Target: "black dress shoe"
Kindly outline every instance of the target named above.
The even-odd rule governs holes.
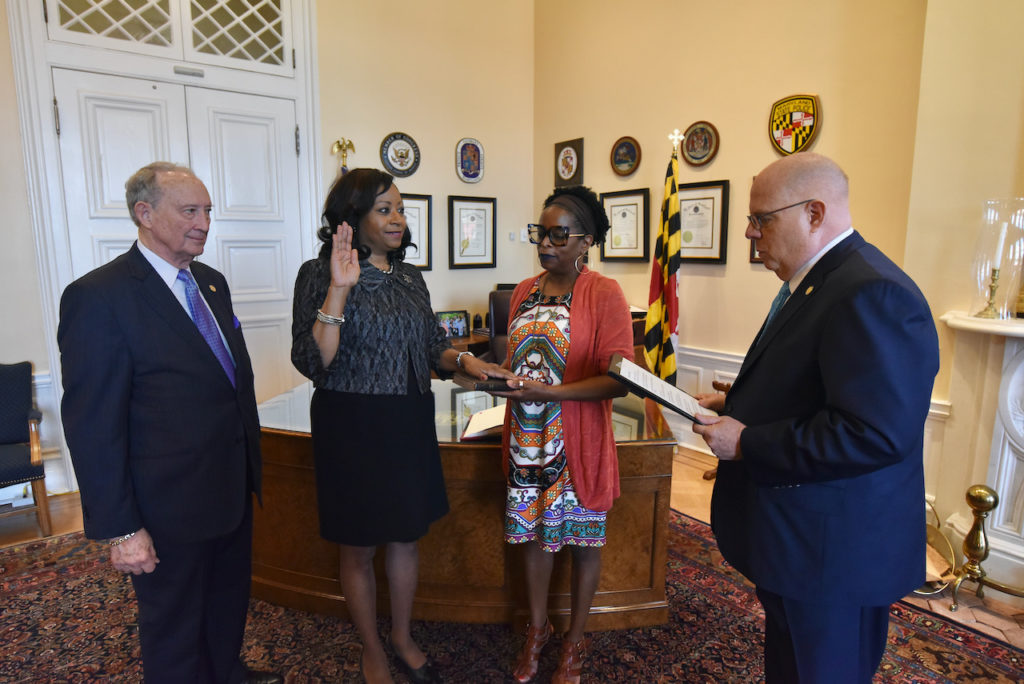
[[[283,684],[284,680],[282,676],[276,673],[263,671],[249,670],[245,681],[248,684]]]
[[[391,643],[390,634],[385,639],[385,645],[390,650],[402,671],[410,681],[419,684],[443,684],[443,680],[429,657],[419,668],[414,669],[409,665],[404,660]]]
[[[442,684],[443,681],[437,671],[433,663],[428,658],[423,665],[416,669],[411,668],[396,651],[395,653],[396,660],[400,668],[411,682],[422,684]]]

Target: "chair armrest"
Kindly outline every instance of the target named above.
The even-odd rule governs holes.
[[[29,427],[30,461],[33,466],[38,466],[42,464],[41,441],[39,431],[39,419],[30,418],[29,423]]]

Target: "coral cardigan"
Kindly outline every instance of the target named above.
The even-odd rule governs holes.
[[[593,376],[606,374],[612,354],[619,353],[628,359],[633,359],[633,336],[629,309],[621,289],[616,281],[586,268],[575,282],[570,312],[570,342],[562,381],[566,384]],[[561,401],[561,413],[566,455],[575,490],[584,507],[596,511],[608,511],[620,492],[618,462],[611,422],[612,399],[597,401]],[[509,325],[537,279],[532,277],[518,284],[512,295],[509,312]],[[504,462],[507,476],[510,438],[511,400],[508,401],[502,441]],[[510,364],[512,351],[510,345],[507,359]]]

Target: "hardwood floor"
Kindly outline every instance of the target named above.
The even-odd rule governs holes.
[[[50,496],[49,501],[53,535],[61,535],[83,530],[83,526],[80,499],[77,493]],[[31,511],[0,518],[0,548],[41,538],[41,531],[37,523],[35,511]]]

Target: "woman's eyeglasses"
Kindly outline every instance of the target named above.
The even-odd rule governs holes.
[[[563,246],[567,244],[568,238],[573,237],[583,237],[587,233],[570,234],[570,228],[563,226],[553,226],[549,228],[539,224],[527,224],[529,241],[533,244],[540,244],[546,236],[553,246]]]

